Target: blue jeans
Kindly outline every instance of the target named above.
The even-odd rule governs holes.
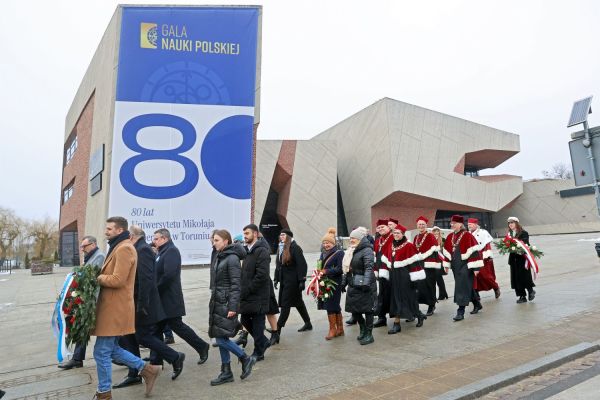
[[[119,337],[110,336],[106,337],[97,337],[94,349],[94,357],[97,365],[98,385],[98,393],[110,392],[112,383],[112,360],[119,362],[131,368],[141,371],[144,367],[145,363],[142,359],[121,348],[118,343]]]
[[[246,354],[243,349],[228,338],[224,338],[218,337],[220,338],[216,338],[216,342],[219,347],[220,354],[222,363],[225,364],[230,363],[230,352],[239,358],[247,355]]]

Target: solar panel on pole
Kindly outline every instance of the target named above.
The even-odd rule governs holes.
[[[569,121],[567,128],[587,121],[588,114],[591,114],[592,110],[591,109],[591,103],[593,96],[589,96],[589,97],[579,100],[574,103]]]

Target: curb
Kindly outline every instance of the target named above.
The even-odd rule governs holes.
[[[593,352],[600,350],[600,345],[598,342],[592,343],[585,342],[559,351],[514,368],[508,370],[493,376],[431,398],[434,400],[467,400],[476,399],[489,393],[517,382],[532,375],[543,372],[570,361]]]

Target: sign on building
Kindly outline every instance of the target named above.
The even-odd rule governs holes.
[[[254,109],[255,105],[260,7],[124,7],[121,27],[110,186],[109,214],[126,216],[132,224],[140,225],[149,236],[158,228],[168,228],[181,253],[183,264],[208,263],[212,249],[208,238],[213,229],[227,229],[234,235],[250,222],[251,208]]]

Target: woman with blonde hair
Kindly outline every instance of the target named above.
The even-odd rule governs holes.
[[[327,311],[329,324],[329,331],[325,339],[330,340],[336,337],[344,335],[343,323],[340,304],[341,298],[342,268],[342,261],[344,256],[344,252],[336,247],[336,232],[335,228],[329,228],[327,233],[322,239],[322,252],[320,257],[320,261],[322,266],[323,275],[335,281],[337,285],[328,294],[328,299],[324,301],[319,301],[318,308]]]

